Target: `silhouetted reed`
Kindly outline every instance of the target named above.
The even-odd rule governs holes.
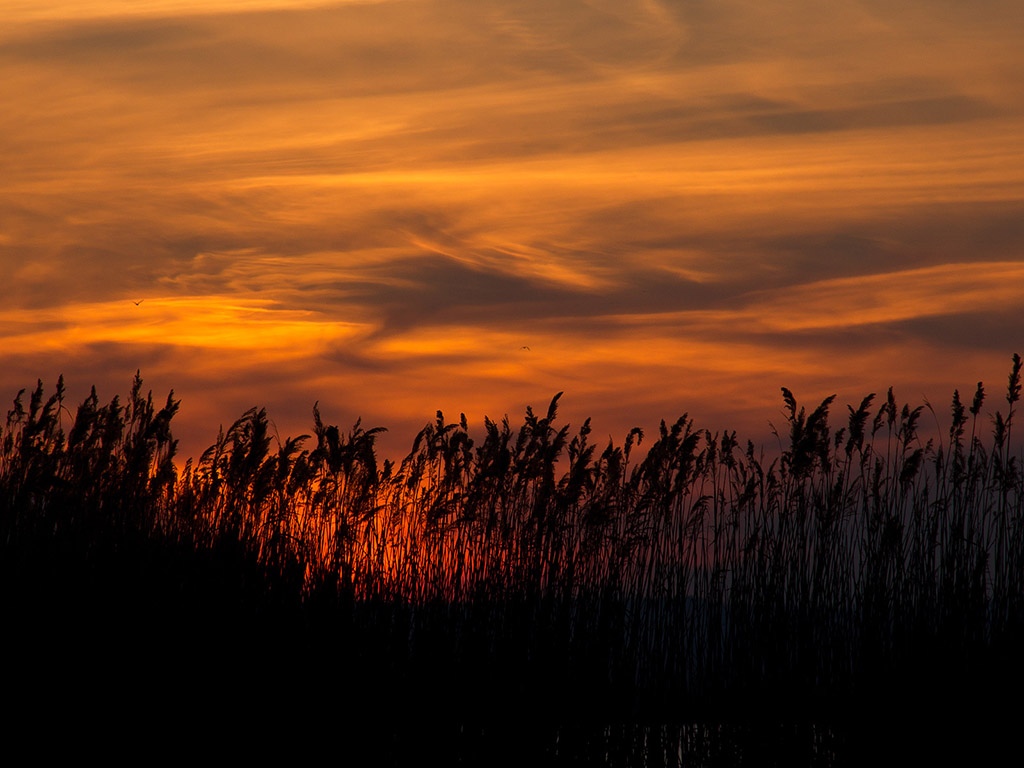
[[[980,382],[969,407],[954,391],[948,432],[922,440],[919,419],[931,406],[899,405],[891,388],[879,407],[868,394],[835,431],[829,424],[832,396],[808,411],[783,387],[785,423],[776,456],[735,435],[696,429],[687,415],[658,428],[642,457],[633,455],[646,436],[634,428],[621,445],[592,443],[589,419],[574,433],[557,422],[558,394],[542,417],[529,408],[519,429],[486,419],[481,437],[473,440],[465,416],[449,424],[441,412],[415,437],[409,455],[398,464],[376,460],[376,428],[325,426],[315,406],[313,435],[275,440],[263,408],[245,412],[194,462],[177,471],[170,423],[179,406],[172,396],[158,409],[136,375],[127,403],[100,404],[94,391],[70,418],[61,381],[48,399],[40,382],[25,407],[23,390],[6,419],[0,456],[0,527],[8,605],[44,601],[74,580],[117,592],[116,580],[135,579],[134,599],[187,624],[198,614],[221,622],[294,623],[344,652],[349,684],[402,690],[411,703],[421,690],[445,691],[455,720],[486,730],[480,707],[509,716],[525,701],[545,723],[676,723],[770,716],[833,722],[886,695],[923,697],[943,686],[958,692],[1020,670],[1016,649],[1024,608],[1024,473],[1010,438],[1021,389],[1021,358],[1014,354],[1004,412],[982,424],[985,391]],[[128,570],[108,570],[107,562],[132,551],[127,541],[142,549]],[[686,734],[671,726],[673,745],[656,747],[672,754]]]

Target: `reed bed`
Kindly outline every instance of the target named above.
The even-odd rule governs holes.
[[[235,421],[202,456],[178,469],[170,424],[180,405],[172,394],[157,406],[137,374],[126,402],[100,403],[94,392],[70,415],[61,379],[49,397],[41,384],[17,395],[0,437],[0,521],[5,609],[13,617],[46,608],[39,633],[53,632],[57,616],[73,615],[193,642],[197,626],[221,628],[217,641],[244,647],[239,628],[269,634],[294,657],[271,672],[266,654],[249,654],[238,677],[345,676],[347,690],[411,719],[443,718],[481,734],[495,718],[521,718],[525,701],[535,721],[583,728],[591,745],[616,722],[622,725],[664,764],[676,764],[685,722],[749,721],[769,717],[833,722],[873,706],[990,695],[1001,682],[1023,679],[1017,659],[1024,611],[1024,471],[1012,437],[1021,388],[1021,358],[1014,354],[1003,409],[987,417],[981,382],[968,404],[957,391],[944,418],[930,408],[869,395],[831,427],[832,396],[808,410],[783,388],[784,419],[775,453],[740,441],[735,432],[698,429],[686,415],[648,435],[636,427],[620,443],[594,444],[589,419],[574,431],[556,420],[560,393],[542,414],[528,408],[520,427],[487,419],[475,440],[464,416],[449,423],[441,412],[418,433],[405,460],[379,462],[374,447],[380,428],[326,426],[314,406],[313,434],[280,440],[272,436],[266,410],[254,408]],[[920,434],[925,414],[950,425],[926,440]],[[554,728],[544,748],[549,756],[566,747]]]

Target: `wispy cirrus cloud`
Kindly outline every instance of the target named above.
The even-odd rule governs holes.
[[[1019,3],[993,0],[969,8],[953,2],[786,4],[598,0],[554,4],[537,0],[399,0],[375,3],[165,2],[13,3],[0,34],[0,192],[0,267],[9,278],[0,300],[0,337],[9,351],[0,385],[15,391],[29,377],[67,371],[116,386],[142,365],[202,411],[186,428],[198,435],[214,416],[261,401],[299,421],[316,398],[400,426],[442,407],[501,414],[567,389],[567,404],[618,427],[683,411],[758,425],[781,383],[827,393],[902,382],[944,390],[1001,368],[1015,346],[1024,248],[1024,60],[1017,39],[1024,17]]]

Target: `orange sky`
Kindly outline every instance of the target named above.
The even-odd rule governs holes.
[[[997,402],[1013,351],[1024,352],[1024,5],[1019,0],[765,3],[751,0],[383,0],[372,2],[6,0],[0,30],[0,255],[5,280],[0,299],[0,397],[63,372],[76,401],[95,383],[104,399],[127,390],[137,367],[161,400],[171,386],[184,401],[177,426],[185,454],[196,454],[251,404],[266,405],[283,435],[309,431],[314,400],[328,421],[390,426],[385,450],[401,454],[434,411],[518,419],[527,403],[541,409],[561,389],[564,416],[575,423],[592,414],[598,436],[691,413],[700,425],[766,439],[768,420],[781,421],[780,385],[809,402],[837,392],[841,405],[894,384],[899,398],[945,406],[954,386],[970,392],[981,377]]]

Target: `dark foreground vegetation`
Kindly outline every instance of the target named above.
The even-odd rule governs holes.
[[[447,424],[441,413],[420,432],[402,463],[377,462],[374,430],[357,424],[346,434],[314,414],[313,435],[277,440],[262,408],[245,413],[197,460],[176,469],[171,424],[179,402],[154,403],[137,376],[126,402],[87,399],[71,415],[62,386],[18,394],[0,437],[0,583],[10,699],[21,702],[24,724],[88,723],[91,739],[128,729],[167,744],[206,732],[260,749],[285,742],[291,755],[312,740],[334,740],[335,755],[354,764],[413,763],[434,752],[451,764],[768,765],[885,764],[899,755],[977,758],[1011,739],[1016,714],[1001,697],[1024,682],[1024,473],[1012,442],[1022,363],[1015,354],[1003,410],[988,416],[982,384],[969,402],[956,393],[946,415],[871,395],[830,426],[831,397],[808,412],[783,388],[785,422],[774,458],[730,432],[712,434],[683,417],[649,437],[634,428],[620,445],[591,443],[589,421],[574,431],[556,423],[557,395],[543,415],[528,409],[521,427],[488,421],[475,441],[465,420]],[[922,420],[949,425],[925,441]]]

